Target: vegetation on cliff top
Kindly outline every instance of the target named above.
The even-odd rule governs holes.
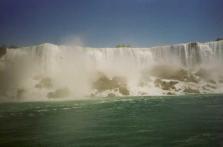
[[[125,44],[118,44],[117,46],[116,44],[116,48],[127,48],[131,47],[131,45]]]

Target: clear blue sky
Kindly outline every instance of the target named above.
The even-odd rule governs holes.
[[[0,0],[0,43],[8,44],[29,45],[47,42],[59,44],[68,38],[79,38],[83,41],[85,45],[95,47],[105,47],[114,46],[120,43],[128,43],[134,46],[142,47],[193,41],[200,41],[202,42],[215,39],[218,37],[223,37],[223,0]]]

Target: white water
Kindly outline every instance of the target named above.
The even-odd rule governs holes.
[[[218,77],[223,75],[221,68],[223,64],[223,41],[218,41],[216,42],[201,43],[193,44],[195,43],[182,44],[149,48],[89,48],[66,46],[59,46],[51,44],[44,44],[36,46],[13,49],[7,49],[7,53],[0,59],[0,94],[2,98],[19,99],[47,99],[49,93],[54,92],[59,89],[64,89],[61,91],[65,91],[62,97],[71,97],[69,98],[88,96],[92,94],[100,96],[105,96],[112,91],[116,95],[123,95],[112,89],[98,93],[92,85],[98,78],[98,72],[103,73],[106,77],[111,78],[115,76],[122,77],[126,80],[126,85],[131,95],[162,95],[166,93],[163,90],[154,86],[154,81],[155,77],[146,72],[156,66],[163,65],[166,67],[171,67],[181,68],[193,71],[203,68],[218,76]],[[223,92],[220,84],[217,80],[217,88],[208,92]],[[181,82],[176,86],[181,87],[190,84],[190,82]],[[47,79],[43,85],[38,87],[38,83],[44,83],[43,79]],[[200,82],[193,85],[200,87],[203,81]],[[182,94],[182,90],[175,93],[178,94]],[[216,76],[213,79],[218,80]]]

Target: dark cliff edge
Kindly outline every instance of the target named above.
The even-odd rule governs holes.
[[[0,58],[6,54],[6,48],[7,50],[6,46],[0,46]]]
[[[0,58],[6,54],[7,50],[7,48],[13,49],[20,48],[18,46],[12,45],[6,46],[8,45],[0,45]]]

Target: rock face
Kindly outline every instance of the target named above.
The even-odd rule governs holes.
[[[70,94],[70,92],[68,88],[60,88],[62,89],[58,89],[52,92],[49,92],[47,95],[48,98],[65,98],[69,96]]]
[[[35,86],[37,88],[41,88],[39,89],[44,88],[48,88],[46,89],[54,87],[53,86],[52,81],[49,77],[45,77],[41,79]]]
[[[193,82],[198,82],[196,77],[189,71],[185,69],[180,67],[176,67],[164,65],[159,65],[161,66],[156,66],[152,68],[151,72],[151,76],[152,75],[159,78],[164,79],[169,79],[182,81]]]
[[[121,77],[119,77],[115,76],[110,79],[103,74],[101,73],[99,73],[99,77],[93,84],[93,88],[97,90],[98,92],[102,92],[108,90],[114,90],[118,91],[123,95],[129,95],[129,91],[127,87],[127,84],[125,78]],[[111,93],[110,95],[112,95]]]
[[[0,47],[0,58],[4,55],[6,54],[6,48],[4,47]]]
[[[175,85],[179,82],[175,81],[163,81],[160,79],[156,79],[154,82],[155,86],[160,88],[164,90],[175,90],[176,89]]]
[[[200,91],[196,89],[193,89],[189,87],[188,87],[184,89],[184,92],[187,93],[192,93],[197,94],[195,93],[200,93]]]

